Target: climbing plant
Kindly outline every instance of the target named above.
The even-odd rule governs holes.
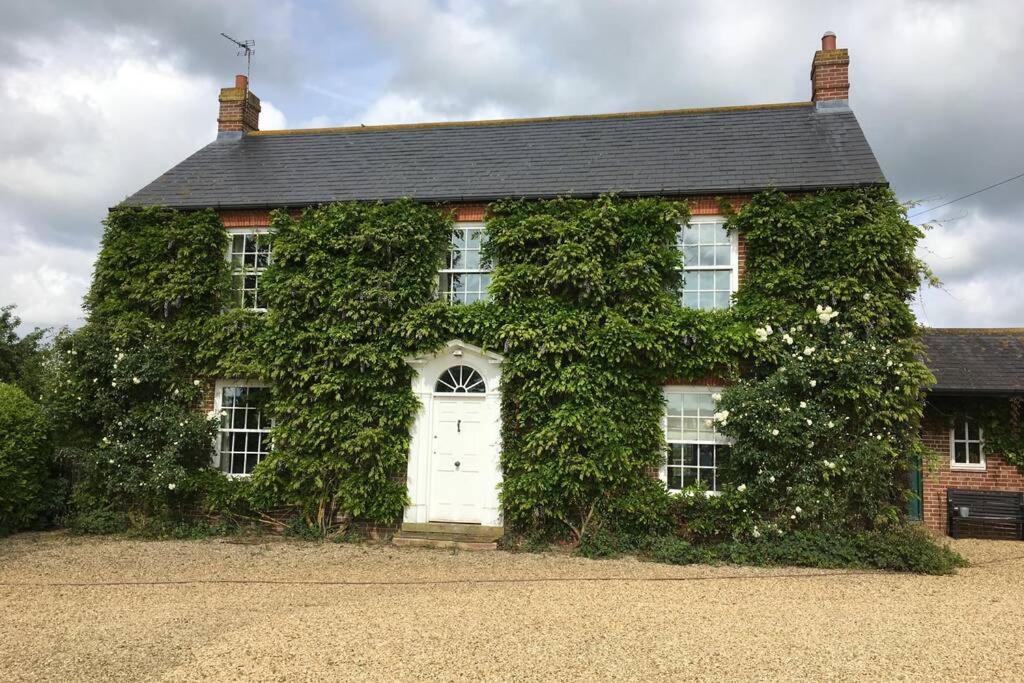
[[[723,392],[715,420],[722,432],[736,439],[723,476],[732,483],[725,494],[735,502],[718,504],[743,514],[732,518],[733,534],[758,534],[810,527],[868,528],[900,519],[906,467],[923,453],[918,429],[923,405],[922,390],[932,378],[920,360],[918,331],[909,302],[928,270],[913,254],[920,235],[888,189],[814,193],[794,199],[777,192],[758,195],[729,221],[730,228],[744,234],[749,259],[747,277],[736,298],[735,313],[756,325],[749,367],[742,381]]]
[[[407,320],[433,304],[437,273],[448,244],[452,220],[432,207],[404,200],[386,204],[336,204],[308,210],[298,217],[277,211],[272,222],[274,241],[273,261],[263,280],[269,310],[259,352],[274,390],[274,448],[269,458],[256,469],[254,485],[273,498],[301,509],[309,523],[325,529],[338,515],[390,523],[398,518],[406,501],[404,478],[412,423],[419,405],[411,389],[412,371],[404,359],[420,346],[437,339],[431,335],[419,345],[410,342]],[[419,324],[430,324],[420,315]]]
[[[197,361],[205,327],[220,314],[227,298],[226,236],[215,211],[182,213],[163,209],[118,208],[109,214],[91,288],[86,298],[87,322],[80,330],[59,336],[54,353],[58,378],[47,401],[61,446],[77,452],[75,498],[80,515],[110,514],[122,521],[149,516],[171,517],[190,507],[199,493],[193,479],[209,466],[215,425],[200,409],[202,365]]]
[[[567,534],[578,541],[595,527],[663,530],[670,500],[654,474],[664,458],[662,385],[715,377],[729,385],[719,402],[719,429],[737,440],[724,473],[730,484],[712,506],[689,490],[670,506],[690,528],[715,528],[712,535],[753,536],[796,528],[873,527],[898,518],[902,467],[919,452],[920,389],[929,379],[918,359],[917,330],[908,302],[926,271],[913,254],[919,234],[888,189],[869,189],[788,196],[774,191],[760,194],[729,218],[728,229],[743,234],[747,256],[744,283],[728,311],[696,311],[679,305],[682,263],[675,239],[688,214],[685,202],[605,196],[594,200],[500,201],[489,208],[484,256],[494,267],[489,301],[454,307],[436,299],[437,272],[450,239],[451,218],[436,207],[409,201],[334,204],[272,216],[273,256],[261,285],[270,309],[264,314],[232,307],[224,230],[213,211],[177,212],[164,209],[117,209],[110,214],[82,329],[60,339],[57,356],[63,368],[56,401],[85,450],[80,502],[135,514],[170,515],[201,499],[215,423],[199,411],[202,391],[214,377],[253,377],[271,382],[274,449],[254,472],[248,506],[296,508],[310,525],[325,529],[338,517],[393,524],[406,502],[404,479],[411,425],[418,409],[406,359],[457,336],[503,354],[502,504],[509,529]]]
[[[509,201],[492,206],[485,254],[496,264],[490,292],[501,321],[496,333],[506,357],[503,367],[503,502],[506,524],[519,529],[560,523],[579,539],[602,508],[626,501],[645,501],[662,488],[649,474],[658,467],[663,442],[660,425],[662,406],[661,383],[679,340],[670,331],[677,305],[681,260],[673,244],[686,212],[682,205],[654,199],[627,201],[606,197],[593,202],[567,199],[544,202]]]

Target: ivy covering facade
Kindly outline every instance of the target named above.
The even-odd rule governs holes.
[[[263,378],[273,386],[274,450],[248,481],[234,483],[250,509],[293,508],[310,524],[326,529],[337,517],[394,524],[406,503],[404,479],[411,427],[418,408],[406,359],[457,337],[502,354],[502,502],[507,529],[581,538],[598,526],[664,531],[672,504],[683,510],[683,525],[716,536],[751,536],[825,527],[870,528],[898,519],[905,487],[901,474],[921,449],[917,428],[928,373],[918,360],[917,328],[907,302],[927,273],[913,254],[920,233],[887,189],[868,189],[789,196],[767,191],[730,216],[728,227],[745,235],[748,269],[732,307],[721,311],[693,310],[679,304],[682,263],[676,236],[688,218],[687,203],[662,199],[503,201],[489,207],[485,255],[494,268],[488,301],[450,306],[436,298],[437,273],[449,243],[452,220],[436,207],[405,201],[382,204],[335,204],[272,217],[273,259],[265,274],[266,314],[231,308],[225,231],[212,211],[182,213],[159,209],[116,209],[111,213],[88,304],[88,324],[60,344],[69,379],[61,389],[89,463],[80,488],[83,505],[133,514],[167,514],[238,497],[209,494],[225,484],[208,466],[215,423],[197,409],[199,387],[219,377]],[[723,494],[712,499],[688,489],[672,501],[654,475],[665,457],[663,384],[695,382],[713,375],[729,386],[719,401],[719,428],[735,440]]]

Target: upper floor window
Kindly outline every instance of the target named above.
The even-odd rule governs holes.
[[[232,231],[229,252],[232,276],[232,287],[236,305],[246,309],[266,310],[266,304],[260,291],[260,280],[270,260],[270,235],[264,230],[249,230],[245,231]]]
[[[725,220],[720,217],[695,217],[678,232],[677,245],[683,256],[683,287],[682,302],[684,306],[705,310],[728,309],[732,294],[738,286],[738,242],[735,235],[730,235],[725,226]]]
[[[954,423],[951,430],[951,468],[956,469],[967,469],[984,470],[986,466],[984,450],[983,431],[978,422],[965,418],[958,418]]]
[[[269,452],[271,444],[271,420],[266,408],[270,392],[269,388],[259,383],[240,380],[216,382],[215,409],[221,422],[218,430],[217,451],[220,458],[220,469],[231,475],[250,475],[254,468]]]
[[[482,265],[481,250],[486,242],[485,227],[481,224],[457,224],[452,230],[451,241],[445,263],[439,274],[439,295],[445,300],[451,303],[471,303],[486,299],[491,276],[490,271]]]
[[[719,474],[720,468],[727,458],[731,449],[729,439],[717,432],[713,419],[716,408],[714,395],[718,390],[702,386],[670,386],[663,389],[666,401],[665,435],[668,446],[667,460],[662,472],[662,477],[671,492],[702,482],[709,491],[719,491],[722,484]]]

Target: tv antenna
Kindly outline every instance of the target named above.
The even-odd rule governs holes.
[[[247,61],[247,66],[246,77],[249,77],[251,65],[251,57],[254,52],[255,41],[251,39],[243,41],[240,41],[221,31],[220,35],[224,37],[236,45],[239,49],[236,56],[245,56]]]

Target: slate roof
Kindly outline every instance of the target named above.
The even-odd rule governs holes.
[[[925,362],[938,381],[930,391],[943,394],[995,394],[1024,393],[1024,329],[1002,328],[973,329],[968,328],[933,328],[925,331],[924,342],[927,357]]]
[[[422,201],[485,201],[505,197],[594,196],[611,191],[630,196],[657,195],[717,195],[759,191],[771,187],[788,190],[867,186],[886,182],[854,114],[847,108],[819,110],[812,102],[762,106],[480,122],[364,127],[302,131],[266,131],[233,138],[228,135],[206,146],[125,200],[128,205],[165,205],[177,208],[262,208],[305,205],[344,200],[389,200],[407,196]]]

